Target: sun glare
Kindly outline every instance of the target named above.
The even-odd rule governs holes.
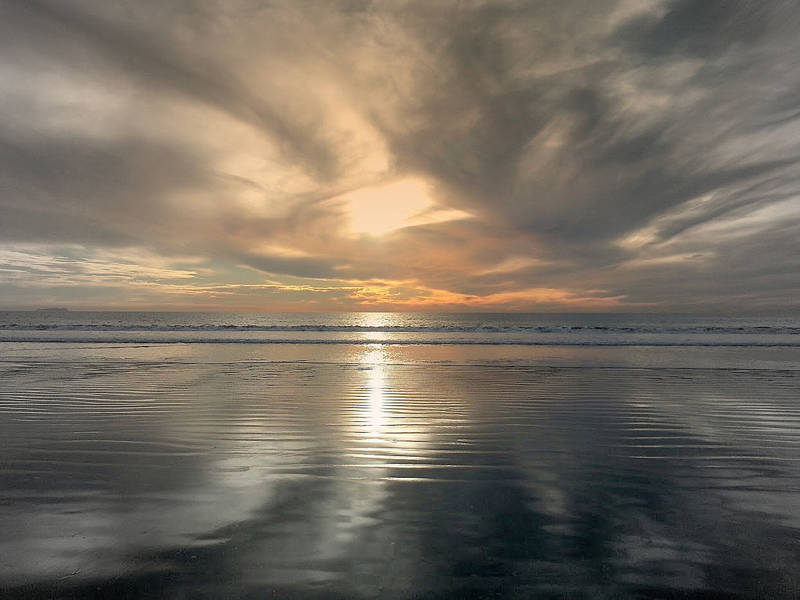
[[[345,199],[349,215],[351,229],[354,233],[380,236],[408,225],[411,218],[431,207],[433,203],[430,197],[427,184],[417,179],[406,179],[379,187],[365,188],[349,194]]]
[[[350,230],[357,235],[381,236],[403,227],[427,224],[468,217],[464,211],[439,209],[431,197],[429,185],[423,180],[416,178],[407,178],[381,186],[360,189],[342,197],[349,221]]]

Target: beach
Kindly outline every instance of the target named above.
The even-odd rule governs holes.
[[[800,2],[652,0],[218,1],[0,0],[0,600],[800,600]]]
[[[547,335],[487,320],[481,331],[451,331],[452,335],[484,336],[482,343],[392,343],[392,334],[443,335],[441,322],[398,333],[396,325],[363,326],[343,333],[366,336],[363,342],[321,343],[332,332],[317,327],[313,341],[252,342],[253,331],[239,332],[241,343],[215,341],[207,323],[191,330],[211,341],[166,340],[176,327],[143,325],[148,341],[132,325],[86,324],[87,316],[60,316],[59,324],[21,331],[43,331],[51,341],[8,339],[20,335],[19,317],[0,330],[0,531],[0,591],[7,598],[677,598],[796,598],[800,592],[800,347],[765,336],[797,336],[785,322],[771,332],[712,330],[708,335],[759,335],[752,343],[618,344],[577,344],[493,343],[485,335]],[[648,335],[703,335],[662,325]],[[86,340],[113,331],[115,340]]]

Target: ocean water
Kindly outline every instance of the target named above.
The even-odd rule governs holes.
[[[0,312],[0,341],[156,343],[227,343],[358,344],[366,342],[421,345],[464,344],[480,345],[617,346],[800,346],[800,319],[796,316],[740,317],[675,315],[585,314],[561,315],[514,314],[324,313],[246,314],[216,313],[72,312],[71,311]]]
[[[0,312],[0,598],[592,598],[800,598],[800,319],[786,316],[710,317],[679,315],[432,315],[367,313],[273,315],[39,312]]]

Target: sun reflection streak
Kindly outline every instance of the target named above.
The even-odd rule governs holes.
[[[396,315],[389,313],[364,313],[358,320],[358,326],[372,329],[361,333],[366,342],[381,342],[388,339],[386,328],[399,325]],[[366,360],[382,363],[386,362],[385,357],[369,354],[364,356]]]
[[[367,391],[364,414],[369,436],[377,441],[381,440],[384,432],[386,413],[385,405],[386,397],[386,374],[385,355],[383,346],[371,345],[362,357],[362,363],[370,366],[366,387]]]
[[[384,342],[388,339],[386,333],[382,331],[367,331],[361,333],[367,343],[371,343],[375,344]]]
[[[424,413],[426,404],[415,389],[407,389],[407,368],[395,364],[395,350],[391,344],[392,333],[384,330],[402,324],[395,313],[367,313],[360,317],[359,324],[374,329],[365,333],[365,338],[359,358],[363,375],[359,396],[358,418],[359,428],[358,434],[363,444],[362,450],[369,458],[372,468],[377,467],[376,461],[388,467],[398,461],[417,462],[430,440],[430,426],[420,412]]]

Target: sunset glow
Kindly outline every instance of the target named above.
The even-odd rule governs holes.
[[[419,180],[409,179],[390,183],[379,187],[365,188],[345,195],[343,201],[350,224],[350,228],[354,233],[375,236],[381,236],[394,230],[411,225],[414,218],[418,218],[434,204],[426,184]]]
[[[541,2],[327,3],[210,1],[199,11],[186,4],[130,7],[116,2],[37,0],[5,3],[0,21],[0,141],[0,308],[29,308],[300,311],[356,310],[681,311],[749,308],[780,311],[797,305],[798,180],[799,123],[794,105],[800,74],[792,58],[800,53],[794,4],[690,3],[671,0],[578,2],[556,7]]]
[[[442,600],[497,598],[715,598],[800,600],[800,462],[800,1],[782,0],[0,0],[0,494],[0,589],[3,600],[58,598],[246,598]]]

